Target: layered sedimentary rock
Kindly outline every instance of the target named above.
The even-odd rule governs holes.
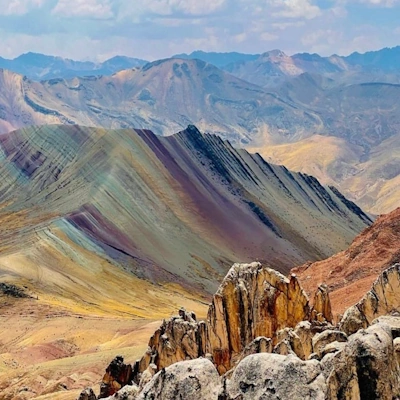
[[[354,236],[370,223],[366,215],[308,176],[291,172],[282,166],[270,165],[260,157],[232,147],[230,143],[212,135],[202,134],[193,126],[171,137],[159,137],[146,130],[109,130],[71,126],[46,126],[27,128],[0,136],[0,290],[20,295],[13,288],[21,288],[33,299],[17,297],[7,309],[18,329],[1,335],[0,359],[6,360],[12,352],[24,375],[24,385],[39,395],[48,392],[46,380],[36,381],[35,364],[44,369],[43,362],[64,358],[68,368],[68,382],[52,376],[53,368],[43,373],[47,380],[68,385],[69,391],[92,383],[102,373],[98,361],[109,348],[106,344],[126,326],[132,331],[143,324],[169,316],[183,305],[205,318],[208,304],[233,261],[267,260],[285,274],[291,266],[325,257],[347,246]],[[88,383],[76,370],[72,356],[94,353],[89,359],[94,373]],[[0,392],[12,398],[18,394],[22,382],[9,380],[2,375],[0,379]],[[126,343],[138,347],[135,358],[144,352],[148,333],[136,341],[131,335]],[[45,324],[48,315],[54,316],[72,314],[65,324]],[[74,336],[76,315],[82,318],[82,334]],[[53,341],[53,337],[67,337],[67,346]],[[55,326],[56,331],[44,334],[35,332],[50,328],[46,325]],[[32,339],[25,336],[32,317]],[[9,323],[8,317],[3,315],[0,322]],[[25,362],[33,367],[26,374]],[[122,321],[112,324],[102,319]],[[94,315],[97,322],[90,324]],[[131,326],[127,318],[134,320]]]
[[[115,282],[114,288],[128,293],[135,277],[147,282],[178,285],[196,294],[212,296],[233,260],[269,259],[281,272],[287,272],[290,266],[311,259],[321,259],[345,247],[358,232],[370,223],[368,216],[310,177],[290,172],[286,168],[268,164],[259,156],[236,149],[216,136],[202,134],[193,126],[175,135],[163,138],[145,130],[107,130],[69,126],[47,126],[21,130],[0,136],[0,240],[1,257],[15,253],[15,259],[0,266],[0,272],[17,282],[28,281],[41,296],[61,296],[102,309],[104,297],[100,293],[109,287],[97,287],[104,281]],[[96,290],[79,289],[91,281]],[[106,275],[113,270],[123,278],[111,278]],[[42,269],[40,273],[28,272],[38,266]],[[145,316],[139,308],[131,312]],[[95,266],[101,264],[105,267],[98,272]],[[116,310],[110,303],[108,311],[112,313]],[[49,283],[51,277],[60,287]],[[128,295],[125,304],[131,303]],[[37,275],[44,279],[30,278]]]

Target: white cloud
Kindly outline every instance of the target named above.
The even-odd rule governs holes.
[[[282,22],[272,23],[272,27],[279,30],[285,30],[289,28],[298,27],[296,28],[301,27],[305,25],[305,22],[303,21],[298,21],[294,22]]]
[[[242,32],[242,33],[235,35],[234,35],[232,39],[237,43],[241,43],[245,42],[248,37],[246,32]]]
[[[303,45],[308,46],[306,47],[314,48],[323,44],[332,44],[341,37],[340,32],[329,30],[324,30],[320,29],[322,30],[313,31],[304,35],[301,40]]]
[[[279,9],[272,14],[272,15],[276,17],[293,18],[299,18],[312,19],[317,17],[321,15],[322,13],[321,9],[317,5],[313,4],[312,0],[270,0],[271,4]]]
[[[265,32],[260,35],[260,39],[263,41],[274,41],[278,39],[280,37],[276,35],[268,32]]]
[[[379,6],[388,7],[392,7],[400,3],[400,1],[398,0],[358,0],[362,3],[364,3]]]
[[[80,17],[100,19],[104,19],[112,17],[113,15],[110,2],[109,0],[59,0],[58,2],[52,11],[52,14],[56,14],[65,17]]]
[[[137,18],[142,15],[151,14],[163,16],[167,16],[177,14],[181,14],[194,16],[207,15],[211,14],[221,9],[227,4],[227,0],[119,0],[119,18],[124,17],[129,15]]]
[[[149,59],[164,58],[173,54],[201,49],[205,51],[238,51],[259,54],[277,47],[289,54],[297,52],[318,52],[328,56],[333,53],[344,54],[355,50],[359,51],[397,45],[400,32],[396,8],[390,8],[384,24],[373,19],[377,7],[396,7],[400,0],[0,0],[0,55],[10,57],[29,51],[33,51],[78,59],[86,58],[101,59],[117,54],[121,54]],[[40,7],[41,17],[32,24],[27,24],[27,13],[37,10],[31,17],[35,18]],[[365,28],[361,19],[365,15],[369,25]],[[358,7],[349,7],[356,3]],[[325,6],[317,7],[323,2]]]
[[[35,8],[39,8],[44,4],[46,0],[0,0],[0,15],[23,15]]]
[[[347,4],[358,3],[374,6],[388,8],[393,7],[400,4],[400,0],[336,0],[336,3],[338,7],[342,8],[346,6]]]

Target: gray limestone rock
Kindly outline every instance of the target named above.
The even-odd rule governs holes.
[[[200,358],[201,359],[179,362],[161,370],[153,378],[144,388],[137,400],[169,400],[173,399],[196,400],[217,400],[219,392],[221,388],[221,380],[215,367],[208,359]]]
[[[325,379],[318,361],[303,361],[293,355],[285,356],[274,354],[263,353],[250,356],[244,359],[236,368],[230,379],[226,385],[226,391],[224,399],[229,400],[239,399],[244,400],[253,400],[260,399],[267,400],[290,399],[315,400],[324,400],[326,391]]]
[[[376,324],[349,337],[349,341],[344,348],[329,360],[329,364],[325,363],[327,367],[326,373],[330,372],[327,380],[329,400],[346,400],[361,399],[365,400],[380,399],[394,399],[400,392],[400,371],[393,344],[393,340],[390,327],[383,324]]]

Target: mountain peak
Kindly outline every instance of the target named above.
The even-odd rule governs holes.
[[[284,52],[278,49],[275,49],[264,53],[259,57],[263,59],[274,58],[284,58],[288,57]]]
[[[185,131],[191,135],[201,135],[201,133],[195,125],[191,124],[189,125],[188,125]]]

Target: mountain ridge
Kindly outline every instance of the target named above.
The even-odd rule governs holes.
[[[293,174],[285,168],[268,164],[258,155],[252,155],[243,150],[238,150],[214,135],[204,135],[192,126],[176,135],[163,138],[145,130],[108,131],[88,128],[60,126],[23,129],[0,137],[3,159],[1,170],[3,181],[0,192],[0,203],[4,205],[2,215],[21,215],[23,227],[8,231],[5,225],[2,237],[3,255],[19,249],[13,241],[14,234],[29,241],[36,238],[32,233],[52,224],[71,237],[86,237],[83,243],[92,242],[98,252],[114,263],[133,266],[139,277],[154,280],[171,280],[189,285],[209,282],[208,278],[185,277],[182,269],[186,263],[190,264],[207,249],[207,254],[215,254],[216,259],[208,258],[206,262],[221,272],[218,260],[255,256],[263,259],[268,257],[285,270],[300,260],[323,257],[342,247],[360,230],[371,223],[370,218],[354,205],[349,204],[336,190],[322,187],[315,178],[301,174]],[[182,250],[177,238],[197,244],[198,252]],[[164,243],[165,230],[170,231],[176,225],[181,228],[171,236],[169,246]],[[141,221],[127,230],[125,219],[131,219]],[[305,232],[300,226],[320,232],[315,237]],[[150,251],[150,241],[159,247],[157,255]],[[181,250],[178,258],[170,252],[178,246]],[[8,185],[12,183],[15,187],[11,193]],[[118,173],[125,177],[120,183]],[[10,197],[12,192],[21,194]],[[337,232],[333,240],[332,231]],[[235,219],[228,217],[234,213]]]
[[[140,67],[148,62],[144,60],[122,56],[115,56],[103,62],[99,63],[88,61],[77,61],[60,57],[46,55],[39,53],[27,52],[13,59],[7,59],[0,57],[0,68],[7,69],[37,81],[59,78],[68,79],[78,76],[103,75],[111,75],[122,70]]]
[[[308,293],[312,293],[322,281],[329,286],[332,305],[336,313],[341,313],[348,307],[359,300],[363,294],[384,270],[400,261],[399,244],[400,238],[400,207],[388,214],[382,215],[368,228],[356,237],[348,249],[322,261],[314,263],[310,262],[292,270]]]

